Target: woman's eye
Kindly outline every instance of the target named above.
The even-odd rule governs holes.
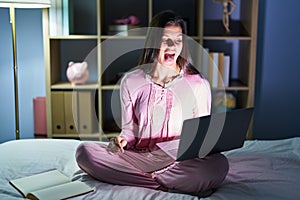
[[[180,39],[178,39],[174,42],[177,44],[178,44],[182,43],[182,40]]]
[[[167,43],[168,39],[162,39],[162,43],[165,44]]]
[[[161,40],[162,44],[168,44],[166,45],[174,44],[172,45],[177,44],[181,44],[182,43],[182,39],[179,39],[173,40],[169,38],[164,38]]]

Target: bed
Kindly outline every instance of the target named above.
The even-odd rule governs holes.
[[[244,146],[242,148],[229,151],[224,153],[228,158],[230,165],[230,170],[222,186],[211,196],[203,199],[211,200],[256,199],[262,200],[267,199],[276,199],[293,200],[300,197],[300,137],[286,139],[265,141],[257,140],[245,141]],[[185,194],[171,193],[160,191],[152,190],[144,188],[114,185],[95,180],[79,169],[74,158],[76,147],[82,142],[77,140],[63,139],[26,139],[11,141],[0,144],[0,199],[23,199],[20,193],[13,188],[8,182],[8,180],[35,174],[55,168],[59,170],[74,180],[80,180],[95,188],[95,191],[85,195],[75,197],[74,199],[95,199],[104,200],[108,199],[117,200],[131,199],[160,200],[172,199],[185,200],[191,200],[198,199],[198,197]]]

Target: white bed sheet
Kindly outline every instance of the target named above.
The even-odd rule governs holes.
[[[230,170],[223,185],[212,195],[204,199],[211,200],[257,199],[261,200],[276,199],[293,200],[300,197],[300,138],[290,138],[292,139],[265,141],[246,141],[243,148],[223,153],[228,157],[230,165]],[[27,139],[7,142],[0,145],[0,199],[23,199],[20,193],[13,188],[8,182],[9,180],[34,174],[55,168],[61,171],[73,179],[78,179],[85,182],[96,189],[94,192],[74,198],[72,199],[98,199],[102,200],[109,199],[115,200],[134,199],[147,199],[164,200],[168,199],[189,200],[198,199],[197,197],[185,194],[176,194],[136,187],[114,185],[97,181],[92,178],[81,171],[78,167],[75,160],[75,151],[80,142],[76,140],[46,139]]]

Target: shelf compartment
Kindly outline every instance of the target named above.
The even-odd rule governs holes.
[[[254,4],[257,4],[257,0],[237,0],[233,1],[236,6],[233,11],[229,17],[229,27],[231,31],[230,34],[226,34],[226,31],[223,25],[222,19],[223,11],[223,5],[221,1],[214,2],[211,0],[203,0],[204,4],[204,30],[203,37],[212,36],[220,36],[218,37],[235,36],[250,37],[252,33],[252,23],[254,12],[252,12],[254,8],[253,7]],[[229,10],[231,9],[231,5],[229,3]]]
[[[250,51],[251,41],[247,40],[204,40],[203,44],[205,48],[206,48],[211,52],[223,52],[225,56],[230,56],[230,70],[229,81],[230,79],[229,89],[232,89],[232,87],[242,87],[243,89],[244,90],[249,89],[243,87],[251,85],[249,77],[250,71],[250,57],[251,53]]]
[[[98,119],[98,108],[97,110],[98,99],[95,95],[97,94],[96,90],[55,90],[51,92],[51,105],[52,123],[53,129],[52,133],[61,136],[71,135],[78,134],[87,135],[99,132]]]
[[[97,9],[98,5],[96,0],[84,0],[86,1],[78,0],[68,0],[58,3],[54,3],[49,10],[49,34],[55,37],[64,37],[70,35],[97,35],[97,19],[98,21],[97,13]]]
[[[243,108],[251,106],[250,100],[249,97],[249,92],[247,91],[239,91],[235,90],[227,91],[223,91],[213,90],[212,93],[212,113],[219,112],[224,112],[228,110],[237,109]],[[234,100],[232,102],[232,96]]]
[[[102,127],[104,133],[115,132],[120,132],[121,130],[121,107],[119,90],[102,90],[102,124],[103,122]]]
[[[86,61],[88,64],[89,73],[89,77],[88,82],[98,82],[98,70],[97,47],[97,39],[50,39],[50,49],[51,81],[51,85],[62,82],[69,82],[66,75],[66,71],[68,67],[68,63],[71,61],[75,62],[79,62]]]
[[[101,43],[101,67],[102,65],[101,81],[102,85],[113,85],[119,83],[124,73],[129,71],[138,66],[139,61],[144,47],[144,39],[140,40],[133,39],[129,40],[106,40]]]
[[[102,19],[101,22],[101,35],[108,35],[109,25],[113,24],[115,19],[120,19],[129,17],[131,15],[137,16],[140,22],[137,26],[144,27],[148,26],[148,20],[149,22],[148,13],[148,0],[125,0],[127,1],[121,0],[102,0],[100,8],[101,8]]]
[[[98,5],[96,0],[84,0],[86,1],[78,0],[69,0],[69,29],[70,35],[97,35],[97,24],[98,20],[97,9]]]
[[[197,36],[199,31],[198,28],[199,28],[198,24],[200,19],[198,15],[199,11],[196,10],[199,8],[199,1],[197,0],[173,1],[175,0],[153,0],[153,16],[165,10],[172,10],[177,14],[181,16],[186,22],[187,26],[187,35],[193,36]]]

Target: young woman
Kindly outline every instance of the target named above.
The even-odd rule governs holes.
[[[76,154],[77,161],[80,168],[98,180],[115,184],[145,187],[167,191],[176,191],[201,196],[211,194],[213,190],[220,186],[228,171],[228,160],[221,154],[213,154],[201,159],[197,158],[179,162],[175,161],[155,146],[157,142],[167,141],[179,137],[183,120],[210,114],[211,102],[211,94],[209,84],[192,65],[186,42],[186,28],[183,20],[170,11],[166,11],[155,16],[151,22],[139,67],[123,76],[120,87],[122,115],[122,130],[120,135],[111,139],[108,145],[101,144],[96,142],[85,142],[78,147]]]

